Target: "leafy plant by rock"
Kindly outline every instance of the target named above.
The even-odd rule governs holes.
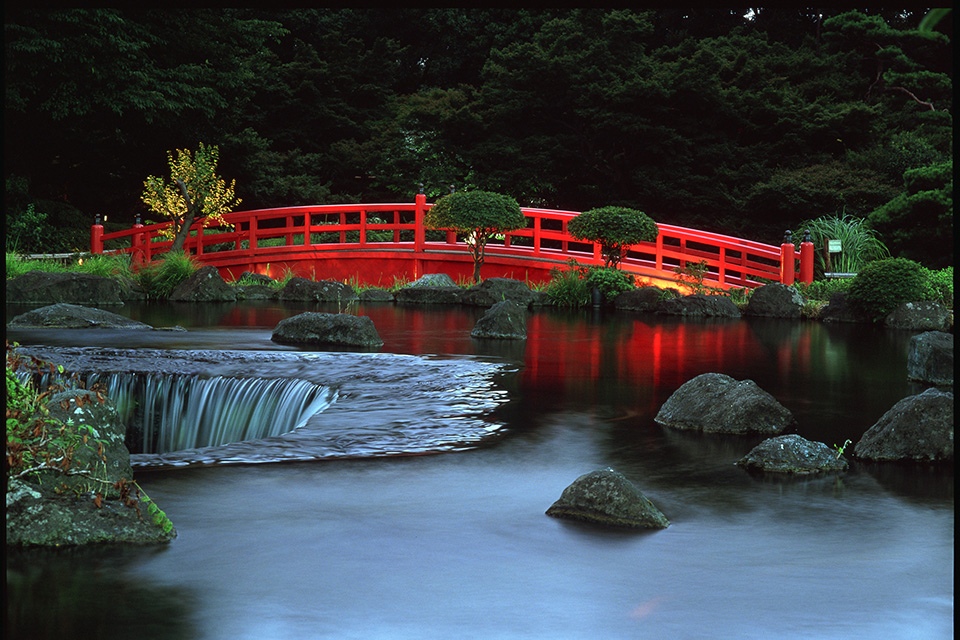
[[[923,300],[927,295],[927,283],[920,265],[910,260],[901,258],[890,258],[869,263],[856,275],[851,284],[847,300],[854,309],[870,317],[875,321],[881,320],[901,303]]]
[[[625,207],[607,206],[582,212],[568,223],[567,227],[570,234],[577,239],[599,243],[606,260],[605,266],[617,269],[628,247],[643,242],[654,242],[660,231],[652,218],[643,212]]]
[[[823,216],[813,220],[805,221],[798,226],[797,243],[797,252],[802,238],[802,232],[809,230],[815,250],[815,276],[822,276],[825,272],[842,273],[857,273],[869,262],[889,257],[890,253],[875,230],[869,227],[864,219],[844,214],[840,216]],[[828,268],[825,244],[828,239],[840,240],[842,249],[840,253],[830,255],[830,263]]]

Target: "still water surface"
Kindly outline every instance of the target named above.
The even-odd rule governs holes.
[[[795,414],[800,435],[831,444],[856,439],[899,399],[923,389],[905,380],[908,333],[771,320],[685,321],[657,316],[543,311],[530,314],[526,342],[480,342],[468,336],[482,310],[364,305],[354,311],[372,317],[388,353],[503,365],[494,380],[507,399],[488,414],[499,435],[461,451],[411,456],[370,455],[312,462],[227,465],[137,473],[137,480],[174,521],[180,536],[165,548],[64,550],[8,554],[7,629],[19,638],[633,638],[936,639],[953,637],[954,522],[953,470],[854,463],[842,476],[806,479],[752,477],[732,464],[759,440],[675,432],[655,425],[656,410],[679,385],[700,373],[715,371],[754,380]],[[117,311],[157,326],[180,324],[186,333],[10,332],[22,344],[168,349],[220,349],[296,353],[269,340],[276,322],[308,308],[248,303],[240,305],[126,306]],[[543,512],[577,476],[608,465],[626,474],[668,516],[672,526],[656,533],[604,530],[546,517]],[[416,378],[416,371],[386,357],[382,375]],[[382,400],[403,421],[404,404]]]

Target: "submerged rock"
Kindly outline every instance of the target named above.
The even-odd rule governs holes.
[[[115,329],[154,329],[151,326],[118,314],[91,307],[66,303],[58,303],[35,309],[15,317],[6,325],[11,328],[92,328]]]
[[[271,339],[275,342],[283,344],[323,344],[375,348],[383,346],[383,342],[377,332],[371,319],[365,316],[311,312],[306,312],[284,319],[275,327]]]
[[[716,373],[705,373],[690,380],[677,389],[661,407],[655,419],[656,423],[679,429],[699,430],[704,432],[745,434],[749,433],[778,434],[796,422],[791,412],[781,405],[768,393],[751,380],[737,381],[727,375]]]
[[[583,521],[605,525],[636,528],[665,528],[669,526],[669,522],[662,512],[631,482],[624,476],[610,468],[587,473],[580,477],[564,490],[561,496],[545,513],[549,516]]]
[[[782,473],[805,474],[846,470],[849,465],[847,459],[823,443],[810,441],[798,435],[792,434],[767,439],[760,443],[745,456],[736,462],[738,466],[753,471]]]
[[[907,368],[907,375],[908,379],[939,385],[952,385],[954,378],[954,334],[938,331],[928,331],[912,337],[909,346]]]
[[[876,461],[931,462],[952,461],[954,456],[954,393],[931,388],[922,393],[902,399],[881,417],[879,421],[864,433],[854,450],[854,455],[860,458]]]
[[[526,339],[527,335],[526,326],[526,312],[517,302],[506,300],[494,304],[477,322],[471,333],[471,337],[483,339]]]

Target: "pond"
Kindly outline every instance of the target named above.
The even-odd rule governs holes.
[[[529,314],[527,341],[476,341],[468,335],[483,309],[365,304],[347,310],[371,317],[391,357],[356,359],[393,381],[370,405],[334,413],[340,435],[362,430],[364,447],[314,460],[266,463],[256,441],[204,466],[169,470],[137,469],[137,480],[173,521],[180,535],[167,547],[8,552],[6,629],[23,638],[131,637],[142,638],[781,638],[953,638],[954,523],[953,468],[853,463],[846,474],[812,478],[754,477],[734,465],[760,438],[692,434],[659,427],[653,419],[659,407],[683,382],[706,371],[752,379],[794,413],[799,435],[833,445],[856,440],[897,401],[923,388],[906,380],[908,333],[872,327],[769,320],[694,321],[643,314],[542,310]],[[114,310],[154,325],[182,325],[186,332],[9,331],[8,339],[57,347],[239,351],[281,359],[315,355],[326,376],[346,372],[344,355],[275,345],[269,338],[277,321],[303,311],[330,308],[249,302],[223,305],[130,305]],[[607,530],[547,517],[544,512],[577,476],[608,466],[625,474],[665,513],[672,525],[656,533]],[[416,430],[392,442],[382,423],[419,423],[423,407],[394,393],[423,382],[424,370],[404,355],[477,370],[497,399],[481,409],[492,437],[457,441],[456,432],[471,429],[478,411],[470,392],[443,414],[450,446],[418,446]],[[457,393],[460,378],[450,375],[448,386]],[[7,319],[27,308],[7,306]]]

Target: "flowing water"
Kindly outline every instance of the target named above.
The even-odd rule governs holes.
[[[362,305],[350,311],[371,316],[385,344],[380,353],[349,353],[275,345],[269,337],[277,321],[309,308],[249,302],[235,305],[129,306],[115,310],[154,325],[182,325],[186,332],[10,331],[8,338],[65,354],[100,354],[103,372],[134,352],[155,363],[193,361],[180,372],[212,385],[250,378],[301,380],[324,390],[325,405],[289,433],[177,453],[135,455],[137,480],[172,519],[180,535],[167,547],[8,552],[6,629],[16,638],[773,638],[796,639],[953,638],[954,537],[953,468],[852,463],[848,473],[812,478],[754,477],[733,465],[760,439],[676,432],[653,422],[657,409],[679,385],[700,373],[714,371],[754,380],[793,412],[802,436],[831,445],[857,439],[899,399],[923,389],[905,380],[908,333],[864,327],[762,320],[692,321],[644,315],[543,311],[530,314],[526,342],[475,341],[468,334],[483,310]],[[606,530],[546,517],[543,512],[578,475],[609,465],[625,474],[670,518],[670,528],[654,532]]]

